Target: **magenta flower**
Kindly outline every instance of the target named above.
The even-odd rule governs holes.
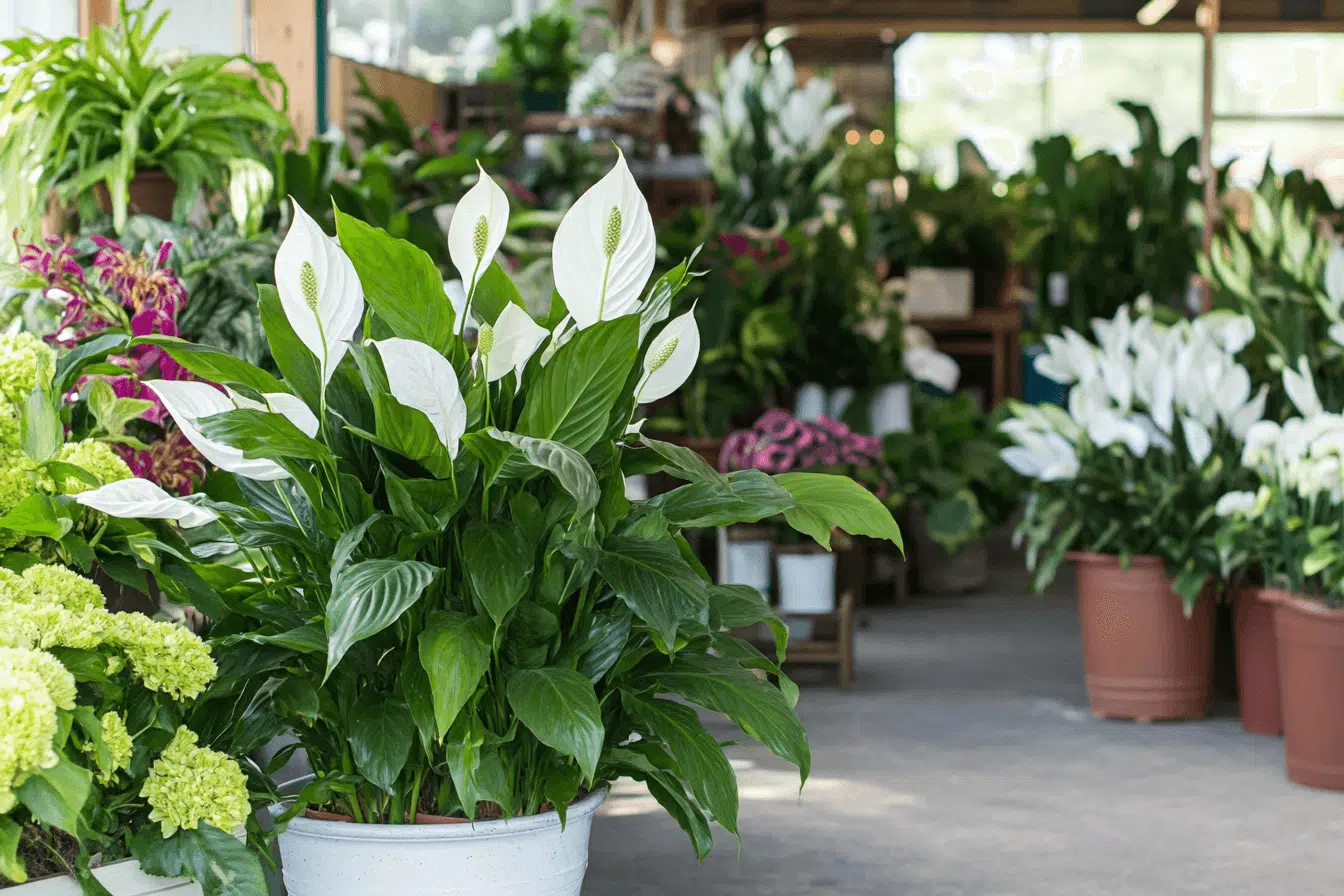
[[[849,438],[853,433],[846,425],[839,421],[824,415],[816,420],[816,425],[824,432],[828,435],[841,440]]]
[[[801,425],[799,421],[786,411],[779,409],[772,409],[761,416],[753,427],[755,431],[767,438],[776,440],[794,438],[799,432]]]
[[[752,468],[772,474],[787,472],[792,469],[797,457],[797,452],[791,445],[775,443],[759,448],[753,455],[751,463]]]
[[[30,244],[20,247],[18,263],[20,268],[45,280],[50,287],[61,286],[68,283],[84,284],[84,272],[75,259],[75,251],[70,243],[57,235],[46,236],[42,244]],[[14,235],[17,243],[17,228]]]
[[[151,443],[147,449],[138,450],[122,445],[115,446],[136,477],[148,479],[168,491],[184,496],[191,493],[205,478],[207,470],[204,459],[187,440],[180,430],[172,429],[162,438]]]

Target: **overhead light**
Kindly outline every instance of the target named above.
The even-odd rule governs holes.
[[[1178,0],[1149,0],[1138,12],[1136,16],[1137,20],[1141,25],[1150,27],[1156,25],[1172,11],[1177,4]]]

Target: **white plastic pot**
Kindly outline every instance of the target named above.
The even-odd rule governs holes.
[[[127,859],[94,869],[93,876],[114,896],[193,896],[202,896],[202,890],[198,884],[185,878],[167,878],[151,876],[142,871],[137,861],[133,859]],[[69,876],[60,876],[31,882],[4,890],[7,896],[83,896],[83,889]]]
[[[832,419],[841,420],[856,395],[856,390],[851,387],[846,386],[837,388],[831,392],[827,404],[828,408],[827,413]]]
[[[892,432],[908,432],[911,428],[911,413],[910,388],[908,383],[894,383],[881,387],[872,397],[869,407],[869,416],[872,433],[880,438]]]
[[[455,824],[375,825],[294,818],[279,838],[284,882],[288,896],[490,896],[579,896],[585,874],[593,814],[606,798],[604,789],[569,807],[564,831],[557,812],[513,819]]]
[[[814,421],[827,413],[827,398],[826,391],[820,384],[809,383],[802,386],[798,391],[795,404],[795,416],[801,420]]]
[[[770,570],[771,542],[763,540],[739,541],[724,539],[722,545],[726,559],[725,570],[722,580],[722,584],[738,584],[750,586],[763,594],[768,594],[770,587]]]
[[[819,552],[815,553],[780,553],[777,558],[778,570],[779,609],[782,613],[811,614],[829,613],[835,610],[836,557],[834,553]]]

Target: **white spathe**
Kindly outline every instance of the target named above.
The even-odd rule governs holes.
[[[545,328],[536,323],[524,309],[514,303],[508,303],[501,312],[492,328],[492,346],[488,356],[482,359],[479,347],[477,353],[479,361],[483,361],[488,382],[495,382],[515,371],[521,376],[524,368],[542,341],[548,334]]]
[[[311,438],[315,438],[320,430],[319,421],[307,404],[297,397],[288,393],[261,393],[265,403],[255,401],[240,394],[231,388],[225,387],[228,395],[236,408],[258,410],[280,414],[288,419],[302,432]]]
[[[636,397],[639,403],[652,402],[670,395],[682,386],[689,377],[700,355],[701,340],[693,308],[671,321],[652,341],[644,357],[644,372]]]
[[[1324,270],[1324,289],[1329,300],[1337,312],[1344,306],[1344,245],[1336,244],[1331,250],[1326,262]]]
[[[451,457],[456,459],[460,446],[460,440],[466,429],[467,411],[453,365],[431,346],[414,340],[396,337],[375,342],[387,376],[390,394],[399,403],[424,413]]]
[[[126,519],[157,519],[173,521],[183,528],[192,528],[205,525],[218,519],[215,512],[173,496],[154,483],[144,479],[132,478],[119,481],[76,495],[75,500],[80,504],[114,517]]]
[[[363,291],[358,275],[352,263],[335,240],[327,236],[316,222],[292,199],[293,221],[277,252],[275,263],[276,288],[286,317],[297,337],[317,357],[323,385],[329,382],[360,322],[364,311]]]
[[[1283,384],[1288,397],[1303,417],[1311,417],[1323,412],[1323,407],[1317,394],[1307,359],[1303,357],[1298,360],[1297,369],[1285,368],[1283,374]]]
[[[579,330],[574,326],[572,317],[567,314],[556,326],[551,335],[551,339],[543,350],[540,359],[541,367],[547,366],[558,350],[571,340]]]
[[[1087,437],[1098,447],[1107,447],[1114,444],[1123,444],[1131,454],[1137,457],[1143,457],[1147,452],[1149,445],[1148,435],[1144,428],[1110,410],[1096,413],[1087,424]]]
[[[144,383],[163,403],[169,414],[191,444],[213,465],[236,475],[259,481],[270,481],[288,478],[289,474],[276,462],[266,459],[247,459],[242,451],[206,437],[200,431],[198,421],[203,418],[238,409],[231,397],[210,384],[198,381],[154,380]]]
[[[1215,513],[1220,517],[1230,517],[1234,516],[1249,517],[1255,509],[1257,501],[1256,493],[1247,491],[1238,491],[1224,494],[1215,505]]]
[[[905,368],[913,379],[930,384],[948,393],[955,392],[960,378],[960,369],[955,360],[948,355],[926,346],[914,345],[905,350]]]
[[[454,279],[443,282],[443,290],[454,312],[455,317],[454,330],[454,335],[462,335],[466,330],[468,303],[466,289],[461,279]]]
[[[611,320],[634,312],[655,264],[656,240],[648,205],[633,178],[622,153],[611,171],[577,200],[558,226],[552,252],[555,287],[580,330],[603,320]]]
[[[450,258],[464,282],[466,295],[470,299],[480,278],[490,266],[507,232],[509,216],[508,198],[504,191],[484,170],[478,162],[478,181],[456,205],[448,230],[448,245]]]
[[[1213,444],[1211,435],[1206,427],[1198,421],[1190,417],[1181,417],[1181,426],[1187,448],[1192,460],[1196,466],[1202,466],[1212,453]]]

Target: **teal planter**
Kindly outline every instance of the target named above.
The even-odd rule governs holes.
[[[1039,344],[1024,347],[1022,360],[1023,370],[1023,397],[1025,402],[1032,405],[1048,403],[1065,406],[1067,402],[1068,386],[1057,382],[1037,372],[1035,368],[1035,359],[1045,351],[1044,346]]]

